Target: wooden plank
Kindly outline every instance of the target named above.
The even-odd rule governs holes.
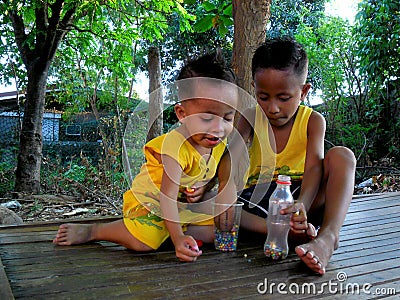
[[[379,208],[379,209],[389,207],[400,206],[400,204],[396,204],[396,201],[394,201],[394,198],[387,198],[385,199],[377,199],[372,201],[368,201],[360,203],[355,204],[350,206],[349,209],[348,213],[358,212],[363,211],[370,211]]]
[[[350,206],[351,210],[346,218],[341,234],[340,248],[334,253],[324,276],[319,276],[310,272],[293,252],[285,261],[273,262],[265,258],[262,248],[265,237],[259,236],[257,240],[251,236],[240,235],[238,252],[224,253],[214,250],[212,245],[205,245],[203,254],[195,264],[180,263],[176,258],[174,250],[169,245],[162,251],[146,253],[136,253],[111,243],[96,243],[67,247],[54,246],[51,242],[58,227],[58,223],[31,226],[0,228],[0,257],[6,274],[0,275],[0,287],[9,281],[9,293],[18,299],[28,298],[39,299],[96,299],[100,298],[177,299],[218,299],[226,297],[230,299],[253,299],[261,296],[266,299],[311,298],[337,299],[349,297],[340,290],[337,294],[327,293],[320,295],[285,295],[277,293],[262,295],[257,291],[257,286],[267,278],[270,283],[301,284],[314,284],[317,289],[331,282],[338,282],[337,274],[344,271],[348,277],[347,283],[371,283],[374,288],[388,288],[394,286],[398,297],[400,277],[400,250],[398,246],[400,242],[400,230],[398,226],[400,207],[400,193],[356,197]],[[375,295],[358,295],[355,299],[368,299],[379,298]]]
[[[6,274],[5,269],[2,263],[1,256],[0,257],[0,299],[5,299],[3,300],[10,299],[14,299],[11,288],[9,284],[8,278]]]
[[[389,207],[380,209],[370,210],[361,211],[356,213],[350,213],[346,215],[345,223],[354,223],[354,221],[366,221],[370,219],[372,217],[397,217],[400,211],[400,206],[396,206],[394,207]]]
[[[375,198],[365,201],[355,203],[351,203],[350,207],[349,208],[349,213],[362,211],[369,210],[376,208],[380,208],[378,209],[389,207],[399,206],[398,199],[399,198]]]
[[[367,201],[372,198],[384,198],[388,197],[392,198],[399,198],[400,196],[400,192],[389,192],[385,193],[381,193],[367,194],[353,195],[353,202],[362,201]]]
[[[152,272],[158,268],[160,268],[160,266],[157,267],[156,264],[153,269],[149,269],[148,265],[146,270],[139,269],[135,271],[148,271]],[[168,272],[171,272],[168,270],[167,269],[165,274],[162,272],[158,274],[161,278],[165,278],[165,276],[168,276]],[[121,277],[123,280],[123,274],[118,274],[112,273],[121,280]],[[205,267],[205,272],[209,272],[210,268],[209,264],[208,263]],[[107,273],[111,271],[111,270],[102,268],[102,271]],[[108,283],[110,278],[105,278],[105,282],[103,283],[104,285],[106,281]],[[363,265],[365,261],[361,260],[360,260],[360,265]],[[93,276],[95,274],[88,274],[89,277]],[[111,256],[107,261],[112,261],[112,260]],[[117,267],[114,264],[113,263],[113,268]],[[199,272],[199,270],[200,269],[196,268],[196,271]],[[77,276],[79,277],[80,276],[75,274],[72,276]],[[79,270],[74,270],[79,273],[80,273]],[[143,277],[143,273],[139,276],[142,277]],[[156,258],[156,261],[160,260],[158,259],[160,258]],[[90,288],[90,286],[86,286],[86,288]],[[58,293],[61,291],[57,290],[56,292]],[[233,257],[229,257],[230,260]],[[215,263],[211,261],[211,264]],[[81,265],[81,263],[78,263],[78,265]],[[135,281],[137,283],[138,283],[136,279]],[[149,281],[145,281],[148,283],[149,283]],[[265,259],[263,256],[262,259]],[[173,257],[174,261],[176,260]],[[201,262],[202,264],[205,262]],[[161,265],[161,269],[163,268]],[[133,278],[131,277],[130,277],[131,279]],[[40,291],[41,290],[37,291],[40,292]],[[151,281],[150,284],[151,286]]]
[[[43,243],[23,244],[18,247],[16,247],[12,244],[3,247],[6,253],[3,254],[3,260],[8,260],[22,256],[23,257],[13,262],[14,266],[24,265],[26,261],[35,260],[29,264],[35,265],[35,261],[41,262],[41,259],[46,259],[47,263],[51,265],[57,263],[58,257],[51,254],[61,251],[69,251],[69,255],[80,257],[76,261],[90,259],[90,254],[86,254],[88,249],[95,248],[102,249],[98,252],[101,259],[105,253],[109,254],[112,246],[112,251],[117,251],[122,259],[126,259],[128,257],[137,256],[139,257],[145,255],[122,250],[125,248],[112,244],[110,244],[105,250],[103,245],[97,243],[75,246],[67,247],[53,246],[50,241]],[[345,249],[348,247],[355,246],[361,243],[365,243],[364,239],[367,238],[374,241],[378,241],[383,244],[392,242],[394,237],[399,236],[398,231],[394,233],[392,226],[387,227],[386,224],[380,225],[375,224],[375,235],[371,235],[370,228],[354,229],[352,231],[348,230],[341,240],[341,246],[338,251]],[[258,244],[257,248],[261,249],[264,240],[253,241]],[[241,243],[239,243],[239,247],[241,247]]]
[[[93,223],[106,222],[110,221],[111,222],[117,220],[121,218],[121,216],[104,216],[106,217],[86,218],[82,219],[82,218],[71,219],[51,221],[41,222],[33,222],[16,225],[0,225],[0,232],[2,229],[11,231],[14,230],[17,232],[22,232],[20,231],[26,229],[30,230],[35,229],[40,231],[40,228],[47,227],[53,227],[58,226],[63,223]]]
[[[32,244],[31,247],[26,247],[26,251],[15,254],[15,248],[11,247],[3,247],[3,260],[6,262],[12,261],[12,269],[21,272],[25,272],[29,273],[33,266],[37,275],[38,274],[54,267],[56,265],[61,268],[71,267],[63,271],[76,272],[76,266],[83,262],[85,266],[96,266],[101,267],[108,264],[108,260],[104,260],[105,255],[117,265],[117,260],[121,260],[123,264],[127,260],[133,260],[140,266],[143,262],[143,257],[146,257],[148,254],[130,252],[118,246],[112,248],[94,244],[87,247],[77,246],[73,249],[69,250],[58,250],[54,249],[49,251],[49,246],[41,244]],[[369,237],[367,232],[362,236],[358,236],[356,242],[346,237],[343,238],[340,247],[335,253],[335,258],[338,253],[347,252],[349,253],[359,251],[359,249],[367,249],[391,245],[396,242],[400,242],[399,238],[399,233],[395,233],[382,231],[383,234],[373,239]],[[263,241],[256,242],[256,248],[245,247],[239,244],[239,251],[242,247],[244,251],[258,251],[262,252],[262,245]],[[210,255],[214,255],[212,249],[208,248],[204,249],[204,255],[200,258],[202,259]],[[67,259],[59,259],[65,255],[61,252],[67,252],[64,254],[73,259],[73,264]],[[148,257],[145,262],[149,264]],[[155,264],[159,263],[156,259]],[[169,252],[173,255],[172,251]]]

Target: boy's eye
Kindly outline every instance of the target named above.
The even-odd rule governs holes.
[[[291,97],[280,97],[279,99],[282,101],[287,101],[291,99]]]
[[[229,117],[225,117],[224,120],[225,121],[230,123],[233,122],[234,118],[232,117],[233,118]]]
[[[206,122],[209,122],[213,120],[213,116],[208,114],[204,114],[200,116],[201,119]]]

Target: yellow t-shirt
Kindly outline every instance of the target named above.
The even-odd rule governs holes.
[[[292,181],[301,180],[304,173],[307,143],[307,129],[309,118],[313,109],[302,105],[299,106],[293,126],[287,143],[284,149],[279,153],[275,153],[270,145],[269,136],[272,132],[267,118],[258,104],[256,110],[253,141],[249,149],[250,164],[245,179],[246,187],[275,180],[279,174],[282,174],[291,176]]]
[[[226,146],[226,142],[222,142],[213,149],[210,157],[207,162],[189,142],[178,131],[174,130],[149,141],[144,147],[144,151],[146,162],[141,168],[140,172],[134,179],[130,190],[124,194],[123,214],[125,218],[129,218],[131,214],[135,214],[134,211],[139,202],[157,210],[159,206],[159,198],[162,176],[164,169],[162,162],[158,160],[160,156],[164,154],[173,158],[178,162],[182,169],[184,174],[181,178],[180,183],[180,191],[183,191],[186,187],[190,187],[201,181],[208,181],[212,179],[216,173],[217,167]],[[158,211],[156,215],[160,215]]]

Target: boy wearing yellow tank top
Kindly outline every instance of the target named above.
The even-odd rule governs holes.
[[[308,61],[306,53],[300,44],[290,39],[272,39],[263,44],[256,50],[252,60],[252,76],[257,105],[243,113],[237,124],[238,133],[230,144],[230,151],[222,160],[219,171],[220,189],[236,187],[236,191],[241,191],[241,197],[247,199],[267,209],[269,196],[275,187],[274,180],[278,174],[290,175],[292,179],[292,192],[298,187],[293,197],[297,200],[294,206],[281,211],[284,214],[291,213],[291,236],[309,237],[309,242],[296,247],[295,252],[311,270],[323,275],[332,254],[339,244],[339,232],[346,216],[353,192],[356,161],[352,151],[344,147],[333,147],[324,155],[324,141],[326,125],[324,116],[301,104],[307,95],[311,86],[307,83]],[[249,230],[266,234],[267,226],[262,211],[250,203],[242,214],[241,226]],[[234,162],[240,159],[244,151],[248,151],[249,163],[243,184],[239,186],[229,172]],[[320,227],[317,236],[312,223]]]
[[[225,150],[227,136],[232,132],[238,94],[234,73],[226,67],[222,55],[218,52],[213,54],[206,54],[185,64],[179,73],[178,80],[170,90],[172,96],[177,92],[179,102],[174,105],[175,114],[180,123],[175,129],[148,142],[143,148],[146,161],[133,181],[130,189],[123,194],[123,218],[113,222],[93,224],[61,224],[52,243],[62,246],[81,244],[93,241],[106,241],[113,242],[135,251],[148,251],[157,250],[168,237],[174,245],[177,258],[182,261],[193,262],[202,254],[196,240],[212,243],[214,239],[214,223],[210,201],[206,201],[205,187],[215,176],[218,164]]]

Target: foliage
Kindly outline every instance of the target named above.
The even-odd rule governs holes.
[[[132,110],[132,98],[138,98],[132,91],[132,84],[139,69],[145,63],[144,59],[146,49],[141,49],[139,45],[145,41],[150,42],[161,41],[170,29],[168,25],[168,17],[172,15],[176,16],[177,26],[182,30],[190,30],[189,20],[194,18],[187,13],[178,1],[150,1],[131,3],[127,2],[125,6],[121,8],[117,4],[98,7],[95,15],[96,19],[91,19],[90,30],[71,30],[69,38],[60,48],[53,67],[53,76],[59,79],[57,82],[59,87],[66,91],[65,97],[61,99],[76,110],[88,108],[93,104],[93,100],[100,92],[102,97],[96,98],[98,107],[110,109]],[[77,28],[86,28],[89,20],[82,18],[77,24]]]
[[[229,31],[229,27],[233,25],[232,7],[232,3],[224,1],[221,4],[221,1],[216,1],[216,3],[212,3],[211,1],[203,1],[201,6],[205,11],[206,13],[202,15],[202,17],[197,20],[193,27],[195,31],[201,33],[209,30],[213,28],[218,31],[219,35],[223,38]]]
[[[110,170],[108,166],[104,166],[102,160],[96,166],[90,162],[86,157],[82,156],[83,157],[74,159],[67,165],[58,163],[54,159],[50,159],[44,157],[42,169],[42,189],[44,193],[52,193],[75,196],[83,196],[88,199],[109,198],[120,201],[123,193],[128,187],[124,172],[120,167]]]
[[[11,141],[14,139],[12,137],[8,141],[7,138],[0,143],[0,198],[9,193],[13,190],[15,179],[15,170],[16,160],[18,149]],[[4,131],[6,129],[2,128],[0,129]]]
[[[191,58],[205,53],[214,51],[218,48],[222,50],[227,62],[230,61],[233,42],[233,27],[232,6],[231,1],[224,0],[202,1],[186,1],[185,8],[189,14],[195,16],[194,20],[189,20],[193,30],[188,30],[181,32],[179,30],[179,20],[176,15],[171,15],[168,20],[170,28],[163,41],[159,42],[162,63],[163,77],[164,84],[171,83],[174,79],[181,64]]]
[[[272,1],[271,8],[271,14],[267,31],[267,38],[271,38],[284,36],[295,37],[303,44],[316,48],[318,48],[318,38],[315,33],[321,24],[321,19],[325,18],[324,6],[327,0],[306,1],[300,3],[294,0],[286,0],[282,1]],[[314,67],[314,63],[310,63],[309,73],[310,75],[309,79],[313,85],[312,93],[319,89],[323,89],[322,84],[323,80],[318,66]],[[310,51],[310,47],[306,50]]]
[[[364,78],[357,73],[357,62],[353,50],[356,45],[352,33],[352,29],[348,21],[335,17],[327,17],[320,18],[319,25],[315,28],[303,24],[299,25],[296,38],[306,48],[310,63],[310,80],[313,84],[313,88],[321,91],[321,96],[324,101],[322,105],[317,109],[322,113],[327,121],[327,138],[332,144],[349,146],[357,156],[361,155],[366,136],[372,130],[374,125],[370,123],[368,118],[365,118],[365,113],[369,110],[367,101],[363,95],[366,88]]]
[[[319,19],[324,16],[324,7],[326,0],[304,1],[288,0],[282,1],[272,1],[271,8],[270,7],[271,13],[267,35],[267,37],[275,37],[284,35],[287,36],[293,36],[297,33],[298,27],[301,24],[313,28],[317,28],[319,24]]]
[[[139,172],[140,168],[144,161],[143,146],[145,144],[147,135],[147,123],[148,118],[147,114],[138,107],[137,107],[133,114],[131,114],[125,128],[123,146],[124,151],[122,152],[123,156],[122,158],[127,178],[130,182]]]
[[[68,104],[66,112],[75,113],[90,108],[92,100],[96,98],[96,93],[101,90],[102,96],[97,105],[107,108],[132,109],[129,103],[132,96],[136,99],[137,95],[132,94],[132,83],[141,64],[145,63],[142,58],[144,51],[138,47],[141,42],[146,41],[152,42],[162,40],[170,28],[168,22],[168,17],[174,14],[178,31],[190,30],[189,21],[195,19],[183,8],[181,0],[120,1],[101,1],[79,2],[66,0],[63,5],[67,8],[72,5],[76,5],[74,22],[66,29],[68,33],[64,41],[60,46],[50,70],[51,86],[65,92],[59,94],[58,101]],[[24,1],[4,1],[1,5],[1,25],[0,29],[2,33],[0,56],[8,62],[0,66],[2,75],[0,81],[7,83],[17,75],[20,84],[19,89],[23,89],[26,85],[26,76],[21,58],[16,48],[12,29],[8,16],[10,10],[15,8],[24,19],[29,43],[35,44],[35,35],[39,29],[35,27],[35,8],[47,5],[51,15],[50,3],[39,1],[32,1],[30,5],[23,5]],[[119,96],[129,94],[128,101],[126,97]]]
[[[163,112],[163,120],[164,122],[163,127],[164,132],[167,132],[180,121],[178,119],[176,116],[174,109],[174,105],[169,105]]]
[[[400,42],[400,2],[395,0],[384,0],[379,2],[372,0],[365,0],[359,4],[359,11],[356,18],[355,33],[355,37],[358,42],[358,47],[355,48],[355,52],[359,59],[359,70],[361,74],[365,74],[369,88],[368,94],[370,106],[369,114],[371,120],[376,126],[373,151],[370,153],[374,159],[386,156],[390,157],[395,156],[400,163],[400,133],[400,123],[399,119],[400,109]],[[381,146],[387,144],[387,148]]]
[[[5,197],[3,196],[9,193],[13,190],[15,177],[15,169],[14,165],[8,162],[0,162],[0,197]]]
[[[366,0],[360,3],[359,12],[356,18],[356,30],[359,47],[355,50],[360,57],[360,72],[375,75],[368,78],[368,83],[375,92],[379,91],[383,87],[387,87],[388,83],[399,76],[400,72],[400,5],[399,1],[393,0],[383,0],[378,2],[373,0]]]
[[[92,171],[96,171],[92,168],[90,168],[90,170],[85,166],[73,164],[70,167],[63,175],[64,178],[68,179],[82,183],[85,179],[86,176],[85,175],[86,173]]]
[[[131,98],[131,86],[137,67],[135,63],[135,51],[132,56],[132,49],[136,49],[139,40],[155,41],[161,39],[168,29],[167,16],[174,13],[179,16],[179,30],[191,29],[188,20],[192,18],[181,5],[182,0],[116,1],[76,1],[68,0],[38,1],[2,1],[0,10],[2,14],[0,29],[9,43],[4,44],[2,55],[13,51],[19,59],[13,69],[26,68],[26,74],[28,78],[26,98],[27,103],[21,132],[20,153],[18,157],[16,185],[15,189],[30,192],[39,192],[40,164],[42,148],[40,125],[42,121],[46,84],[49,67],[53,82],[62,91],[68,91],[60,100],[67,102],[77,111],[90,107],[98,121],[100,117],[97,93],[101,88],[104,92],[104,99],[111,100],[105,95],[111,95],[112,104],[116,106],[118,114],[121,109],[118,96],[129,91],[129,98]],[[100,132],[107,152],[111,148],[101,127]],[[60,55],[56,59],[59,63],[52,64],[58,49]],[[76,97],[67,94],[71,91],[75,92]],[[35,153],[33,161],[27,158]],[[11,41],[14,33],[15,43]],[[68,33],[73,36],[66,39]],[[13,75],[5,72],[7,76]],[[33,128],[28,128],[31,123]],[[77,92],[82,90],[86,93]]]

